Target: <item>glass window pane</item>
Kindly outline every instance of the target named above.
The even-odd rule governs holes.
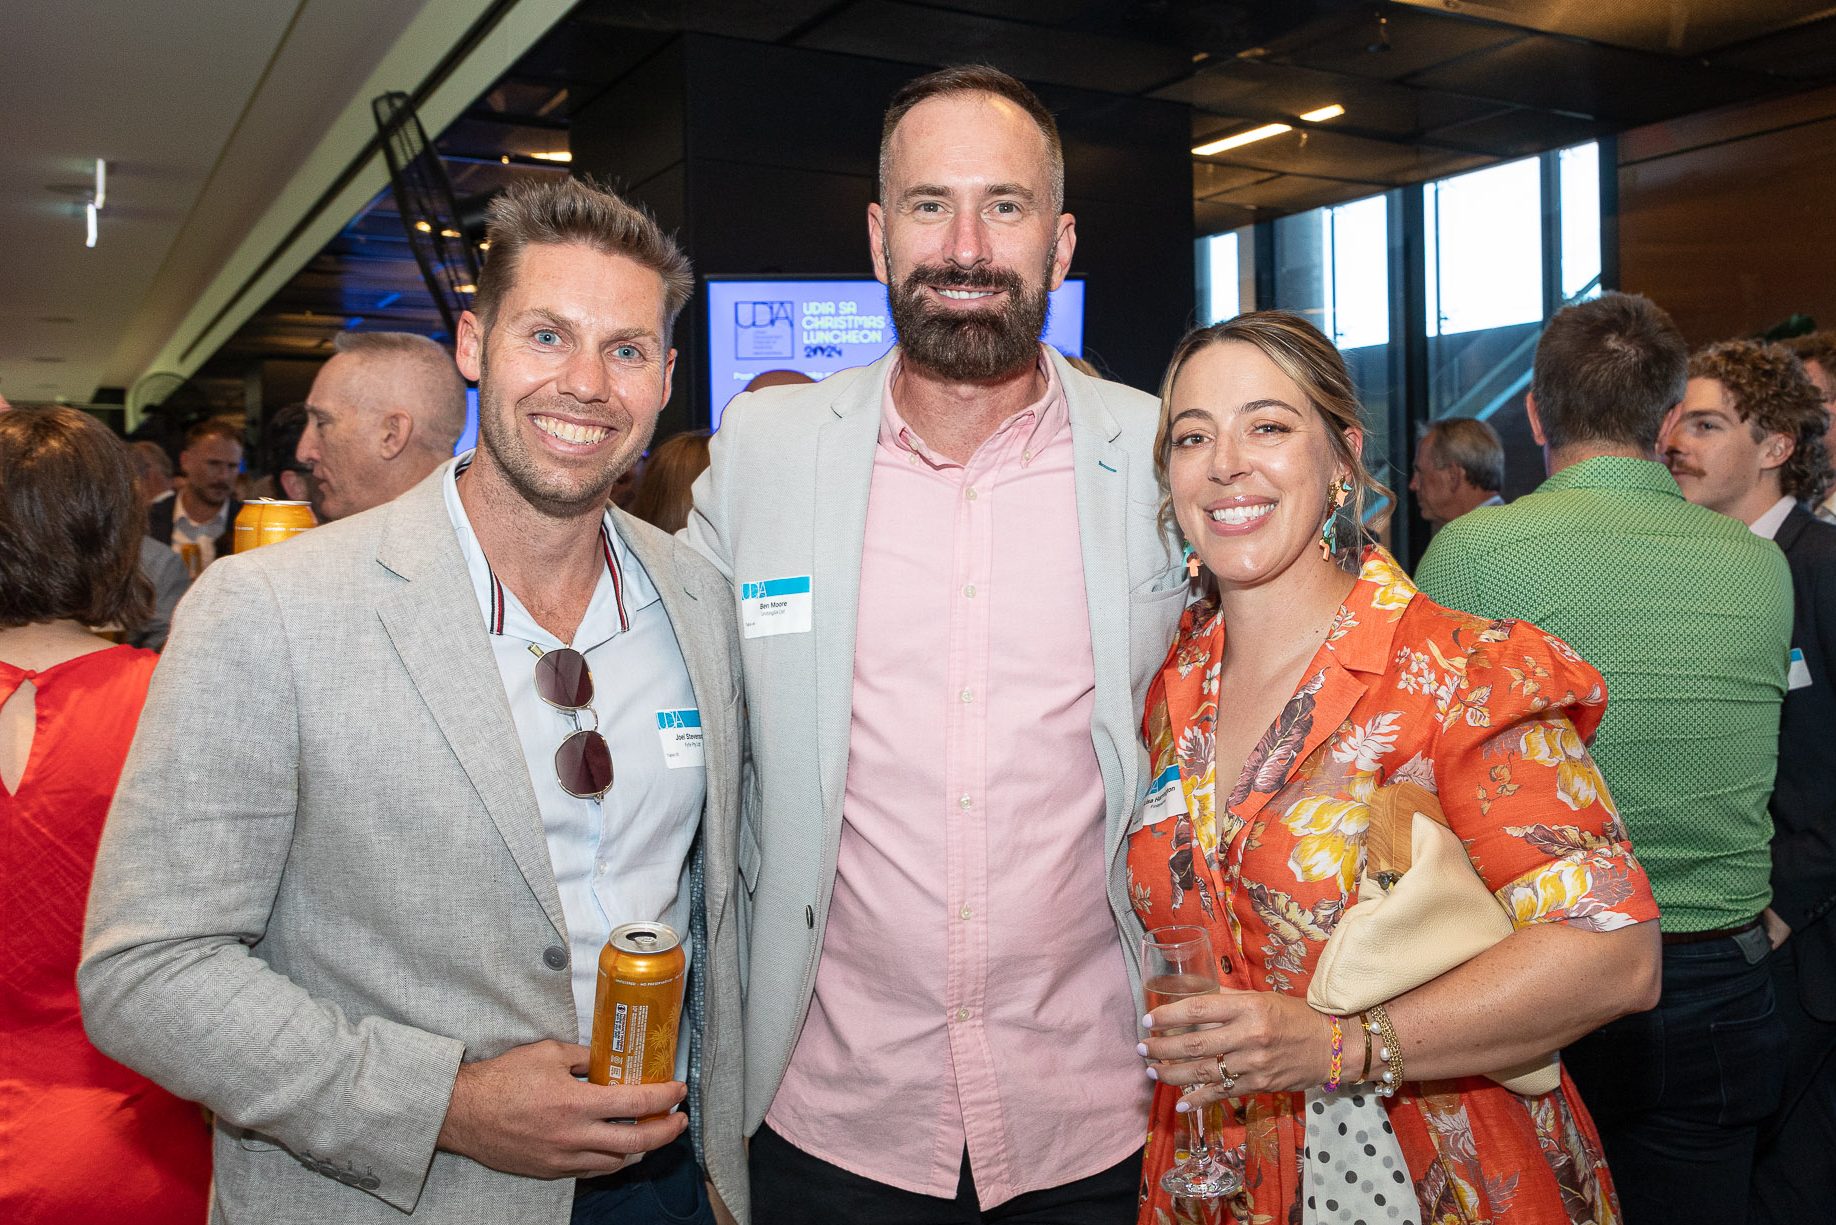
[[[1428,335],[1439,336],[1539,321],[1542,314],[1542,249],[1540,172],[1536,158],[1530,158],[1428,184],[1425,189],[1427,232]]]
[[[1597,144],[1591,143],[1562,151],[1558,155],[1560,202],[1562,295],[1565,301],[1596,297],[1600,294],[1601,252],[1601,214],[1599,192],[1599,153]]]
[[[1201,324],[1207,326],[1240,314],[1240,239],[1237,231],[1210,236],[1197,241]]]

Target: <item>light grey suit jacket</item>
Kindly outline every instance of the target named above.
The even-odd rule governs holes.
[[[97,862],[79,982],[88,1032],[103,1051],[216,1112],[215,1221],[276,1223],[392,1221],[566,1223],[574,1185],[505,1175],[435,1147],[459,1064],[544,1038],[577,1038],[564,918],[538,807],[476,597],[441,492],[444,468],[386,506],[210,567],[181,606],[120,782]],[[708,795],[701,832],[709,954],[699,1122],[712,1175],[727,1203],[744,1212],[747,1188],[740,1138],[739,924],[733,880],[742,748],[732,599],[721,576],[671,538],[620,514],[617,530],[651,575],[682,648],[703,720]]]
[[[837,862],[850,733],[859,578],[873,462],[889,355],[878,363],[836,374],[818,384],[778,388],[739,397],[727,408],[712,444],[712,467],[697,481],[686,538],[734,583],[809,574],[812,580],[813,631],[743,640],[744,680],[753,763],[741,829],[740,872],[752,899],[749,978],[746,997],[746,1132],[756,1132],[783,1077],[811,999]],[[1095,674],[1091,735],[1105,788],[1109,904],[1133,976],[1137,972],[1139,927],[1126,895],[1123,841],[1147,780],[1138,728],[1146,687],[1169,647],[1184,603],[1184,578],[1156,524],[1159,495],[1151,454],[1159,407],[1153,396],[1079,373],[1051,352],[1067,396],[1073,441],[1077,509]]]

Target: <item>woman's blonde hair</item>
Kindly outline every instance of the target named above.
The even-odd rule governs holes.
[[[1341,354],[1324,335],[1302,316],[1288,311],[1273,310],[1246,313],[1187,334],[1177,346],[1160,387],[1161,412],[1154,448],[1155,469],[1162,495],[1161,526],[1176,541],[1180,533],[1172,511],[1168,472],[1171,450],[1171,393],[1181,369],[1196,353],[1214,344],[1233,342],[1248,343],[1269,359],[1303,391],[1312,407],[1327,424],[1334,455],[1347,467],[1352,491],[1335,525],[1335,551],[1342,551],[1348,541],[1357,542],[1366,528],[1375,535],[1387,523],[1394,500],[1393,492],[1375,478],[1350,440],[1350,432],[1363,429],[1360,403]],[[1365,523],[1366,506],[1380,498],[1384,505]]]
[[[709,434],[705,429],[674,434],[651,451],[630,506],[630,513],[670,534],[685,528],[692,509],[692,487],[696,478],[710,465]]]

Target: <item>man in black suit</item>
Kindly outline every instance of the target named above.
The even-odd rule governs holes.
[[[233,524],[242,504],[235,494],[243,453],[241,434],[232,426],[214,418],[193,426],[188,432],[178,461],[186,483],[176,496],[151,504],[148,513],[148,535],[167,545],[185,561],[193,579],[214,560],[231,552]]]
[[[1793,578],[1795,607],[1788,689],[1782,712],[1778,772],[1770,808],[1774,821],[1772,903],[1762,916],[1775,951],[1771,958],[1777,1007],[1787,1026],[1786,1091],[1779,1112],[1763,1127],[1755,1165],[1750,1220],[1759,1223],[1828,1223],[1836,1200],[1836,742],[1836,697],[1830,669],[1836,658],[1836,529],[1809,514],[1831,483],[1823,397],[1795,357],[1780,347],[1739,340],[1710,347],[1691,358],[1686,396],[1672,416],[1660,444],[1668,465],[1688,499],[1741,519],[1758,534],[1771,536],[1785,552]]]

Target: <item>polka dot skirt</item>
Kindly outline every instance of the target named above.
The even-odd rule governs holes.
[[[1419,1211],[1400,1146],[1378,1097],[1349,1089],[1331,1095],[1315,1088],[1307,1093],[1304,1195],[1306,1225],[1419,1225]]]

